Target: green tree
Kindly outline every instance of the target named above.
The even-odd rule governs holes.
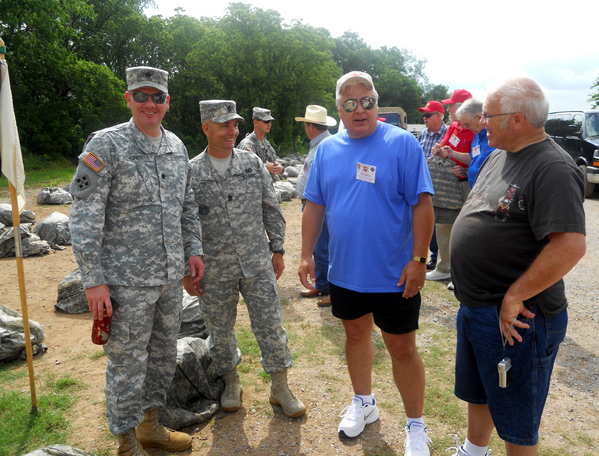
[[[52,156],[58,154],[73,158],[77,156],[88,134],[95,129],[100,128],[117,119],[126,120],[126,107],[122,94],[125,86],[107,67],[78,58],[77,51],[82,39],[82,30],[72,26],[83,18],[92,22],[94,15],[93,7],[82,0],[66,0],[59,2],[52,0],[22,0],[18,2],[0,2],[0,33],[7,45],[16,118],[20,133],[20,141],[25,153]]]
[[[594,93],[590,94],[590,98],[586,101],[592,104],[592,108],[594,109],[599,108],[599,76],[596,81],[594,83],[590,88],[592,89],[596,89]]]

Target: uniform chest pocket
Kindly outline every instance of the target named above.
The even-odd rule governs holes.
[[[112,178],[113,193],[124,203],[137,203],[142,204],[149,203],[157,199],[158,189],[158,181],[156,173],[156,166],[154,161],[154,157],[149,156],[143,159],[125,160],[121,163],[116,174]]]

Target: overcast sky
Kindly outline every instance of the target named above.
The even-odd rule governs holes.
[[[526,75],[536,80],[544,89],[551,102],[551,111],[590,109],[591,86],[599,76],[599,38],[594,30],[599,13],[599,0],[574,0],[551,3],[532,0],[498,0],[475,2],[457,2],[429,0],[407,2],[400,0],[382,0],[371,3],[319,0],[286,1],[276,0],[255,0],[244,2],[264,10],[272,9],[280,13],[284,23],[290,24],[294,18],[312,26],[326,28],[334,38],[349,30],[358,33],[371,48],[377,49],[383,46],[404,48],[410,51],[418,58],[427,60],[425,71],[430,83],[447,85],[450,91],[459,88],[465,88],[482,101],[489,82],[495,78],[516,75]],[[146,14],[170,17],[178,7],[183,8],[188,16],[220,18],[224,16],[230,1],[226,0],[154,0],[159,8],[146,10]],[[478,9],[466,10],[475,4]]]

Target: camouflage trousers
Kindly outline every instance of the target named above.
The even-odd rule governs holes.
[[[204,317],[209,335],[207,342],[218,375],[222,375],[241,363],[241,353],[238,349],[234,329],[240,292],[247,306],[252,330],[261,351],[261,361],[265,372],[269,374],[291,367],[293,363],[292,356],[287,344],[287,335],[282,323],[282,313],[276,279],[272,267],[267,267],[266,271],[254,277],[246,279],[242,278],[228,281],[202,281],[204,293],[200,301],[201,311]]]
[[[119,435],[143,422],[143,413],[164,404],[176,368],[177,342],[182,304],[182,281],[162,286],[143,287],[110,286],[111,299],[117,300],[119,306],[112,316],[109,340],[104,346],[108,359],[106,374],[106,407],[110,430],[114,435]]]

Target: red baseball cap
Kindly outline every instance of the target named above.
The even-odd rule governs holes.
[[[452,104],[457,103],[461,103],[470,98],[472,98],[472,96],[470,92],[464,89],[456,89],[450,98],[445,100],[442,100],[443,104],[449,105]]]
[[[443,106],[440,102],[436,101],[429,101],[426,105],[426,106],[422,108],[418,108],[419,113],[420,112],[438,112],[444,114],[444,110]]]

